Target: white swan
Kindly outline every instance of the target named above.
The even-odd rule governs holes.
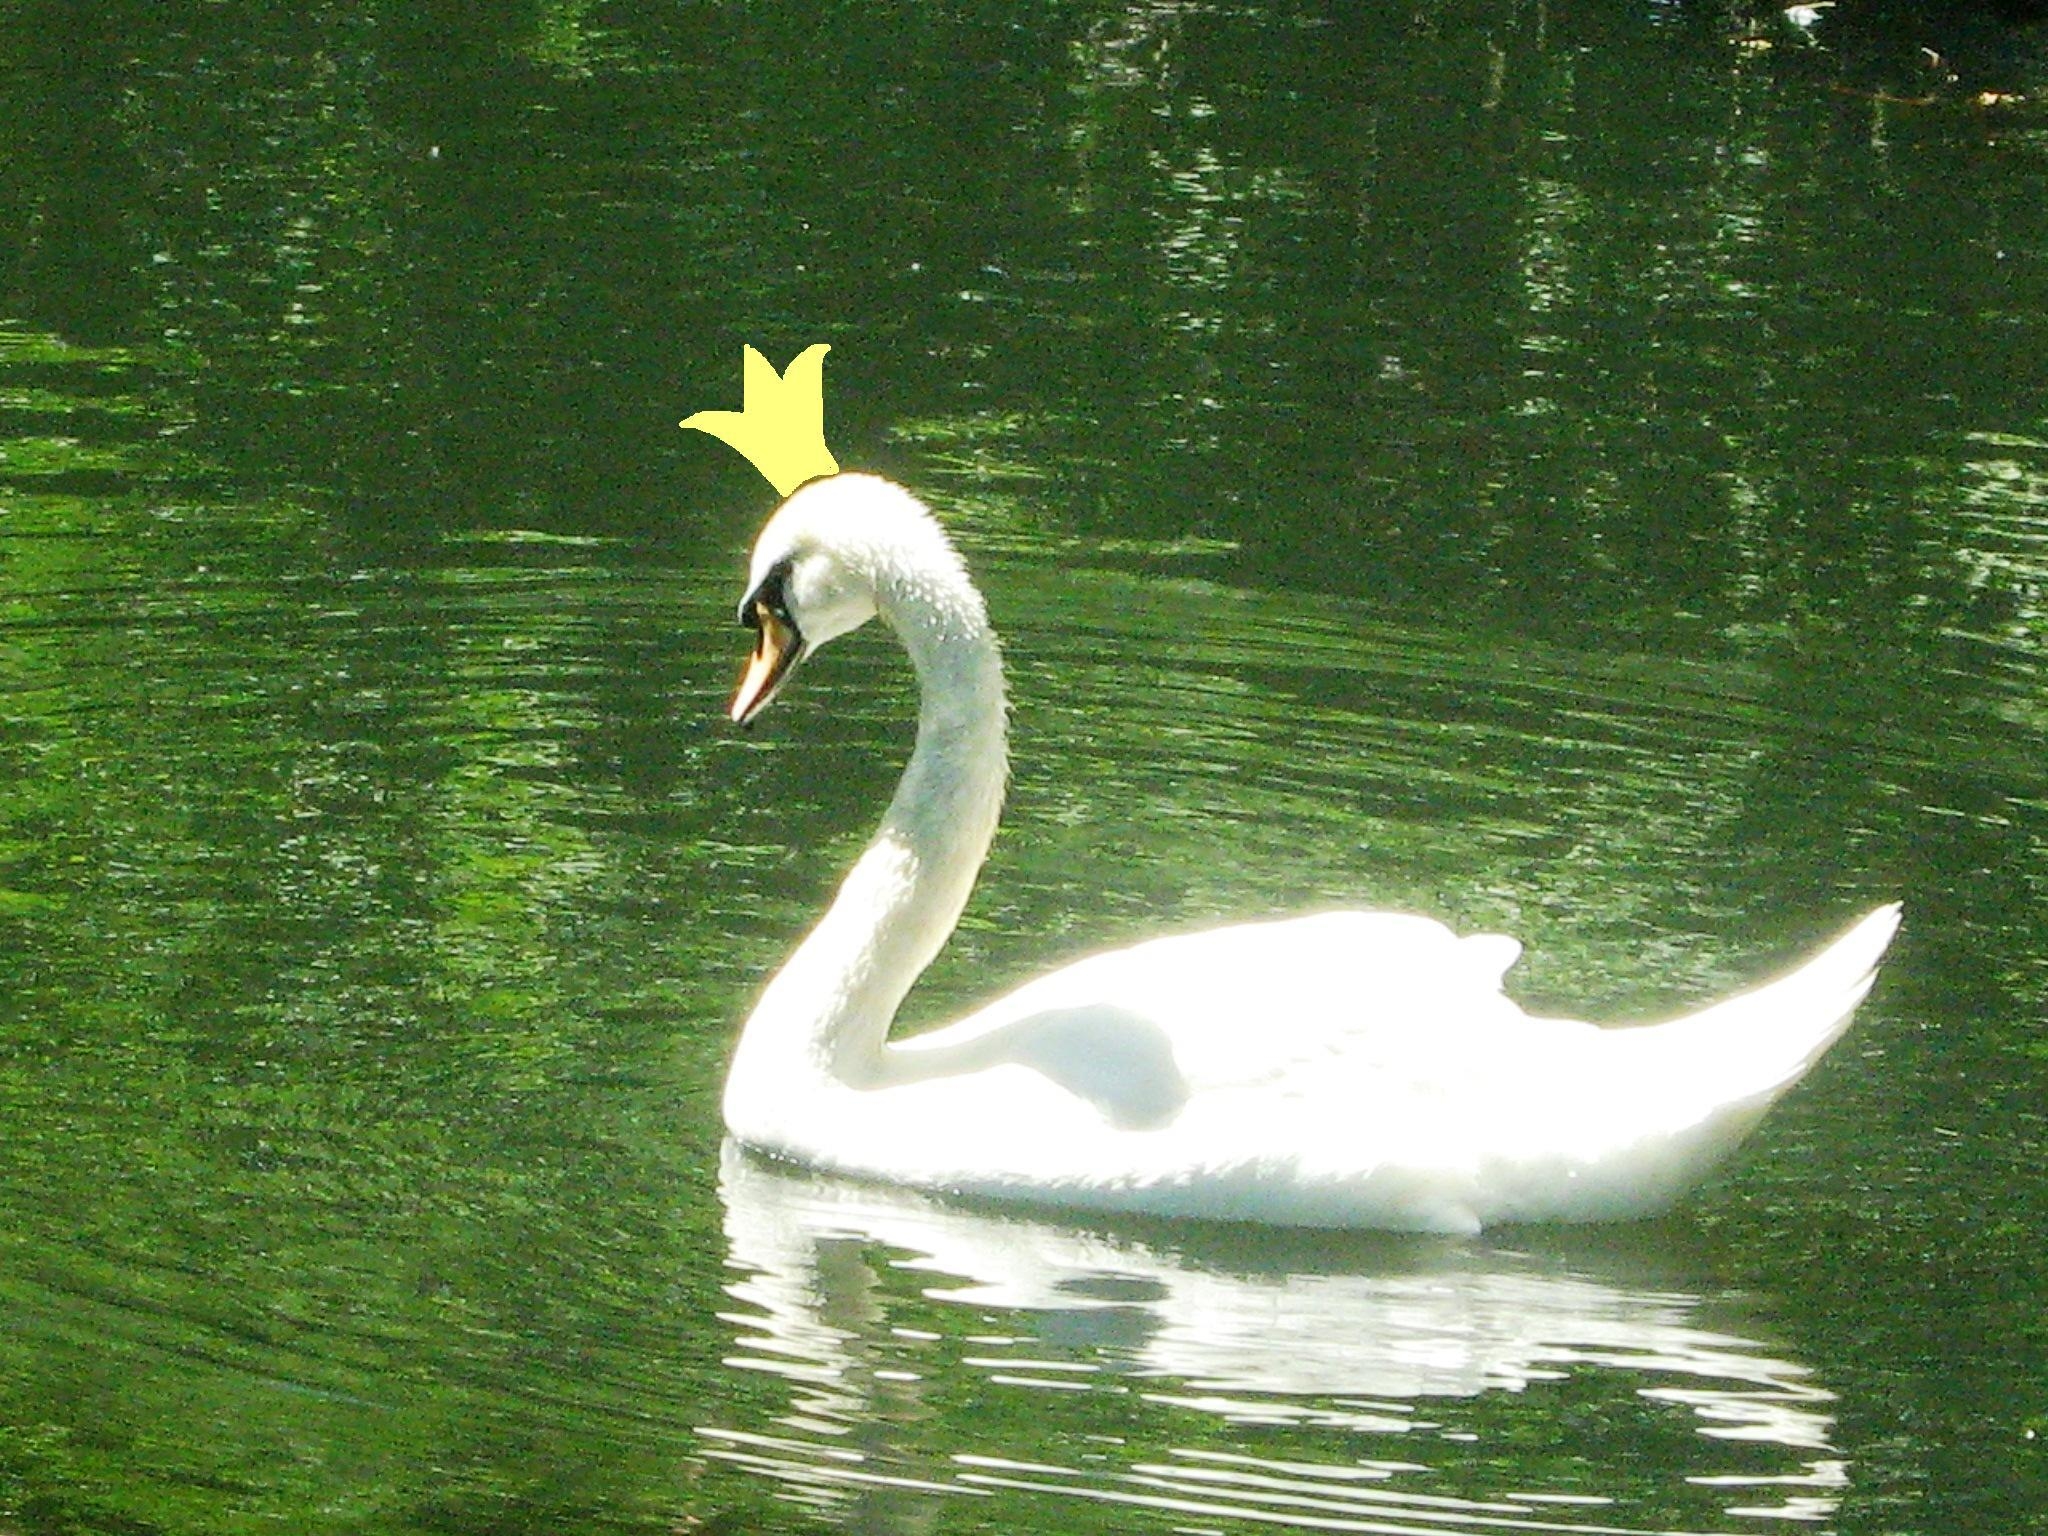
[[[879,615],[904,643],[922,690],[916,746],[879,830],[821,920],[765,988],[738,1042],[723,1098],[727,1128],[743,1146],[841,1173],[965,1195],[1088,1208],[1299,1224],[1471,1232],[1497,1222],[1626,1218],[1662,1210],[1726,1155],[1847,1026],[1900,919],[1896,904],[1876,909],[1813,959],[1770,984],[1660,1026],[1611,1029],[1526,1015],[1500,991],[1519,946],[1504,936],[1461,937],[1425,916],[1344,910],[1163,938],[1085,959],[1028,983],[956,1024],[894,1043],[886,1038],[900,1002],[957,922],[995,829],[1006,776],[1006,712],[997,640],[962,562],[929,512],[903,488],[873,476],[841,472],[801,486],[758,536],[741,617],[759,636],[730,713],[750,723],[807,653]]]

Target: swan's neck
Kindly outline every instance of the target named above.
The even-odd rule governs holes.
[[[887,1032],[905,994],[943,946],[966,903],[998,821],[1006,774],[1005,709],[999,649],[979,597],[958,567],[880,586],[880,610],[909,653],[921,690],[919,725],[911,758],[874,839],[845,878],[830,908],[766,988],[742,1033],[725,1089],[727,1123],[745,1140],[751,1127],[786,1123],[794,1092],[802,1087],[874,1085],[882,1076]]]

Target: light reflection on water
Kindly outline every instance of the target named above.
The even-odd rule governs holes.
[[[1684,1492],[1660,1488],[1647,1520],[1693,1505],[1735,1530],[1761,1520],[1826,1520],[1850,1472],[1831,1440],[1835,1399],[1806,1366],[1752,1335],[1731,1303],[1633,1278],[1582,1253],[1565,1264],[1501,1246],[1273,1237],[1230,1229],[1116,1232],[962,1208],[911,1193],[856,1185],[767,1164],[727,1145],[721,1176],[735,1344],[728,1366],[781,1379],[788,1401],[772,1418],[701,1424],[708,1455],[775,1482],[791,1499],[842,1512],[868,1495],[1019,1496],[1104,1502],[1206,1518],[1387,1534],[1426,1530],[1635,1531],[1629,1489],[1651,1474],[1629,1464],[1628,1437],[1686,1435]],[[1508,1471],[1499,1451],[1561,1411],[1614,1433],[1615,1466],[1586,1460],[1599,1435],[1559,1440],[1549,1455],[1520,1446]],[[1118,1434],[1084,1434],[1097,1417],[1074,1397],[1121,1400]],[[981,1406],[930,1439],[931,1418],[964,1396]],[[1282,1455],[1254,1453],[1265,1430]],[[1530,1480],[1548,1466],[1556,1486]]]

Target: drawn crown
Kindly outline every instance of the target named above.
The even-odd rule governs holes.
[[[823,440],[822,365],[830,344],[818,343],[800,353],[780,376],[761,352],[749,345],[743,349],[743,408],[739,411],[699,411],[679,424],[682,428],[702,431],[722,439],[752,462],[784,498],[808,480],[836,473],[840,467]]]

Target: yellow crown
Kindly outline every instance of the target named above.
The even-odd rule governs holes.
[[[763,354],[750,345],[744,348],[742,411],[700,411],[678,424],[683,428],[701,430],[721,439],[748,458],[784,497],[809,480],[838,472],[839,465],[823,440],[822,365],[830,344],[819,343],[801,352],[779,376]]]

